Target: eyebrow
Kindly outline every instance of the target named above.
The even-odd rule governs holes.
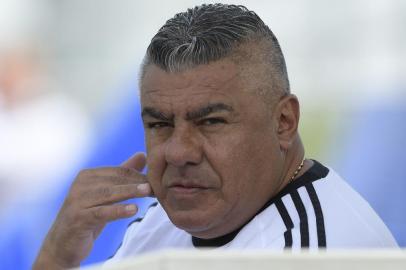
[[[197,119],[202,118],[209,115],[209,114],[222,111],[226,111],[231,112],[235,110],[230,106],[223,103],[213,103],[199,109],[195,111],[189,112],[187,113],[186,118],[188,120],[193,120]]]
[[[211,114],[212,113],[223,111],[227,111],[231,112],[235,110],[230,106],[223,103],[213,103],[199,109],[195,111],[189,112],[187,112],[186,116],[186,120],[193,120],[197,119],[202,118]],[[165,115],[163,112],[159,111],[154,108],[150,107],[145,107],[142,111],[142,117],[149,116],[154,118],[157,119],[165,121],[173,121],[174,116],[173,115],[169,116]]]
[[[151,107],[146,107],[144,108],[143,108],[141,116],[142,116],[143,119],[145,116],[149,116],[154,118],[157,119],[165,121],[172,121],[173,119],[173,115],[169,116],[169,117],[164,114],[164,113],[157,110]]]

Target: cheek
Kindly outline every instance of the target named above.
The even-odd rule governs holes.
[[[241,134],[237,137],[235,133],[233,136],[225,136],[216,142],[212,147],[212,166],[219,174],[222,180],[222,190],[225,197],[229,202],[239,200],[244,197],[250,197],[255,196],[255,190],[258,190],[258,186],[262,186],[266,182],[270,180],[272,172],[272,155],[274,147],[269,137],[252,134]]]
[[[222,182],[222,192],[226,200],[230,202],[240,197],[244,189],[247,179],[248,172],[246,171],[248,159],[246,146],[242,144],[242,138],[234,135],[235,136],[225,136],[220,139],[216,140],[216,142],[210,145],[210,150],[208,155],[208,159],[212,167],[220,177]]]

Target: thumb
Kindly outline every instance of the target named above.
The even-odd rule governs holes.
[[[127,160],[121,164],[122,167],[134,169],[138,171],[140,171],[145,167],[146,163],[146,156],[144,153],[140,152],[139,152],[137,153],[136,153]]]

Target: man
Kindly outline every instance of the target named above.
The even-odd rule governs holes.
[[[277,40],[271,31],[255,13],[241,6],[217,4],[199,6],[176,15],[159,30],[149,45],[141,71],[140,82],[142,111],[148,156],[137,154],[124,163],[122,167],[85,170],[78,175],[62,208],[42,247],[34,267],[62,268],[78,266],[90,251],[94,240],[107,222],[134,215],[137,209],[135,205],[126,205],[117,203],[132,197],[155,196],[158,202],[151,207],[142,220],[138,219],[129,226],[121,247],[115,255],[116,259],[164,248],[220,247],[225,248],[264,248],[281,250],[287,248],[396,247],[396,243],[387,228],[365,201],[346,184],[335,172],[316,161],[305,158],[303,145],[298,134],[299,104],[296,96],[291,94],[284,58]],[[147,176],[139,173],[148,164]]]

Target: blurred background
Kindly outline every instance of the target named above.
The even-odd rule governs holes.
[[[138,83],[138,69],[149,41],[162,24],[176,13],[203,2],[199,1],[62,0],[0,0],[0,232],[0,269],[29,269],[72,181],[81,168],[119,164],[135,152],[144,150],[143,132],[139,114]],[[307,151],[307,157],[317,159],[334,168],[360,193],[365,197],[384,220],[401,246],[406,247],[406,173],[402,170],[406,163],[406,26],[406,2],[401,0],[350,0],[334,1],[312,0],[288,0],[252,1],[216,1],[242,4],[255,11],[270,27],[279,39],[286,58],[292,90],[300,98],[302,111],[300,128]],[[103,261],[113,254],[120,242],[130,219],[109,224],[98,240],[90,256],[83,264]],[[145,201],[140,201],[140,216],[149,204]]]

